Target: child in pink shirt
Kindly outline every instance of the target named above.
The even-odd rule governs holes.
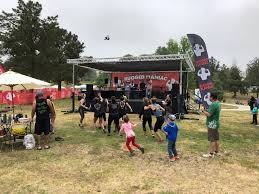
[[[130,157],[134,156],[133,150],[131,149],[130,144],[132,141],[132,145],[139,149],[142,153],[143,155],[144,153],[144,148],[135,143],[135,134],[133,130],[133,127],[136,127],[136,124],[133,124],[129,122],[129,118],[126,114],[124,117],[123,115],[123,119],[124,123],[122,125],[120,130],[120,134],[124,133],[122,132],[124,131],[126,135],[126,145],[129,151],[129,155]]]

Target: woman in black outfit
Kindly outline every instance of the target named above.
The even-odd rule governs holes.
[[[97,127],[96,124],[96,123],[99,118],[99,124],[104,133],[105,133],[105,131],[103,123],[103,107],[102,109],[103,104],[100,99],[101,98],[96,97],[94,100],[93,108],[94,114],[94,118],[93,123],[94,121],[94,125],[95,129]]]
[[[107,112],[109,112],[108,121],[108,136],[110,136],[111,130],[111,125],[114,120],[115,127],[115,131],[119,132],[119,105],[116,101],[116,97],[114,96],[112,96],[111,99],[111,103],[108,104]]]
[[[86,96],[87,95],[83,94],[79,97],[79,109],[78,109],[80,116],[80,121],[79,126],[82,127],[83,127],[83,122],[85,115],[85,111],[88,110],[88,107],[86,107],[86,102],[85,98]]]
[[[123,118],[123,116],[127,114],[127,108],[128,110],[129,108],[130,112],[134,112],[133,111],[131,107],[128,102],[127,102],[123,96],[120,98],[119,107],[119,119]]]
[[[151,103],[149,99],[145,97],[143,99],[143,105],[140,112],[139,116],[140,120],[143,114],[142,123],[144,134],[146,136],[147,136],[146,131],[146,124],[148,121],[148,124],[152,134],[152,137],[156,137],[154,135],[152,124],[152,110],[150,106],[148,106],[152,104]]]

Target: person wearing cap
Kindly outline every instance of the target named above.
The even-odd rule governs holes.
[[[180,158],[179,157],[177,153],[176,147],[176,143],[178,132],[178,128],[175,122],[176,117],[174,117],[176,116],[172,114],[168,116],[168,122],[167,124],[162,130],[165,134],[167,136],[168,144],[168,149],[169,161],[172,162],[173,162]]]
[[[35,134],[37,145],[37,149],[40,150],[42,149],[40,142],[41,134],[44,133],[44,149],[48,149],[50,148],[49,143],[49,136],[51,124],[53,127],[55,120],[55,115],[56,117],[55,111],[50,100],[45,98],[43,92],[39,92],[36,94],[36,98],[34,101],[32,107],[31,118],[32,122],[35,115],[36,114],[35,130]],[[50,117],[51,114],[51,119]]]

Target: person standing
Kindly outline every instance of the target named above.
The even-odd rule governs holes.
[[[79,106],[78,110],[80,115],[80,120],[79,127],[83,127],[83,122],[85,115],[85,111],[89,109],[86,107],[86,99],[85,101],[86,95],[84,94],[80,96],[79,101]]]
[[[251,96],[250,100],[248,102],[249,107],[250,105],[250,110],[252,111],[254,103],[256,102],[256,100],[254,96]]]
[[[178,132],[178,128],[175,122],[176,116],[172,114],[171,113],[168,117],[168,122],[167,124],[162,130],[165,134],[167,136],[168,142],[168,149],[169,161],[172,162],[173,162],[180,158],[179,157],[177,153],[176,147],[176,143]]]
[[[157,99],[155,97],[151,99],[152,105],[151,103],[150,107],[152,110],[156,118],[156,122],[154,126],[154,131],[157,137],[158,137],[158,141],[159,143],[162,142],[162,139],[158,132],[159,128],[161,131],[162,127],[162,126],[164,122],[163,112],[166,110],[163,108],[158,104],[157,103]]]
[[[149,99],[145,97],[143,99],[143,105],[140,112],[139,117],[140,121],[142,116],[142,124],[145,137],[146,135],[147,137],[146,128],[146,124],[148,121],[149,128],[152,134],[152,137],[154,137],[154,134],[152,124],[152,110],[150,106],[151,104]]]
[[[108,121],[108,136],[110,136],[111,130],[111,125],[114,120],[115,128],[115,133],[117,129],[118,132],[119,130],[119,106],[117,102],[116,103],[116,98],[117,97],[113,96],[111,98],[111,103],[108,104],[107,112],[109,112]]]
[[[147,82],[146,89],[146,96],[147,98],[151,98],[152,94],[152,81],[151,80]]]
[[[220,121],[220,117],[221,105],[219,101],[218,102],[218,97],[217,93],[213,92],[212,92],[210,96],[210,100],[212,103],[207,111],[206,110],[202,110],[203,114],[207,117],[206,123],[208,130],[208,141],[210,142],[209,145],[209,153],[207,154],[203,154],[203,157],[207,158],[211,158],[219,154],[219,133]]]
[[[169,115],[172,114],[172,98],[171,94],[167,94],[165,101],[163,101],[163,105],[165,106],[166,113],[166,117],[167,119]]]
[[[132,108],[124,97],[123,96],[120,98],[119,107],[119,119],[123,118],[123,116],[127,114],[127,112],[128,108],[130,112],[133,112]]]
[[[43,134],[44,132],[44,149],[48,149],[50,148],[49,143],[49,137],[50,129],[51,125],[54,126],[56,115],[55,111],[50,100],[45,98],[43,92],[38,92],[36,95],[36,100],[34,100],[32,107],[31,118],[32,122],[35,115],[36,114],[35,132],[34,132],[36,137],[37,149],[40,150],[42,149],[40,142],[42,132]],[[51,114],[51,119],[50,117]]]
[[[252,125],[253,124],[257,125],[257,121],[258,109],[256,105],[256,103],[254,103],[252,111],[253,119]]]

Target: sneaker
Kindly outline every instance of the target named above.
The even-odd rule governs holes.
[[[106,130],[104,129],[102,129],[103,133],[106,133]]]
[[[133,157],[135,155],[134,152],[129,152],[128,156],[131,157]]]
[[[111,136],[110,132],[109,134],[108,132],[107,136]]]
[[[203,154],[202,157],[207,158],[214,158],[214,154],[209,153],[207,154]]]
[[[155,136],[156,135],[152,134],[152,137],[155,138]]]
[[[81,127],[82,129],[83,125],[84,124],[79,123],[79,127]]]
[[[177,160],[179,160],[181,158],[178,156],[173,157]]]
[[[144,153],[144,148],[142,147],[137,148],[142,152],[143,155]]]
[[[177,158],[173,157],[169,159],[169,162],[175,162],[177,160],[175,159]]]
[[[218,152],[214,152],[214,156],[221,156],[223,155]]]

